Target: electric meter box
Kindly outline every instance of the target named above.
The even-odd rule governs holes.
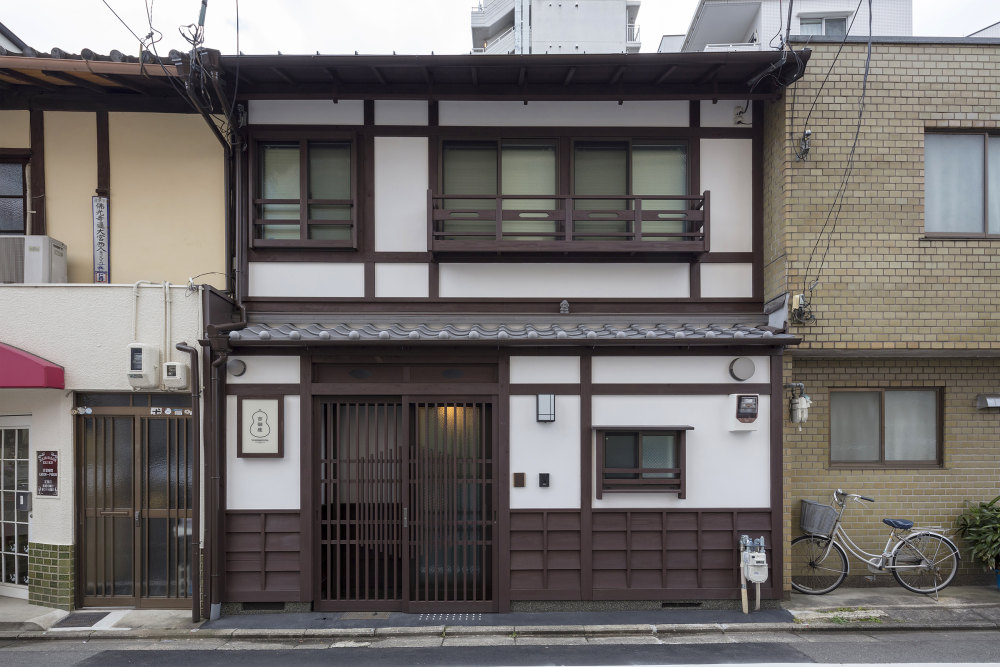
[[[169,389],[188,389],[188,364],[181,362],[166,362],[163,366],[163,385]]]
[[[728,404],[728,411],[729,431],[758,431],[760,420],[759,414],[760,398],[758,394],[730,394]]]
[[[157,346],[134,342],[128,345],[127,374],[128,380],[131,386],[136,389],[144,389],[157,388],[159,384],[159,350]]]

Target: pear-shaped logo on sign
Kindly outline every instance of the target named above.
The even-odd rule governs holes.
[[[271,428],[268,422],[268,415],[262,410],[258,410],[251,415],[252,422],[250,428],[251,435],[257,438],[266,438],[270,433]]]

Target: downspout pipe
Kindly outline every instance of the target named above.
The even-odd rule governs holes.
[[[187,352],[190,357],[192,392],[193,450],[193,503],[191,555],[192,571],[192,621],[197,624],[201,619],[200,609],[201,565],[201,523],[200,519],[201,507],[201,413],[200,404],[202,395],[200,382],[199,355],[198,350],[184,342],[180,342],[175,346],[178,351]]]
[[[223,352],[211,364],[211,380],[213,391],[214,437],[213,468],[210,486],[213,497],[211,507],[214,517],[212,535],[212,553],[210,579],[210,620],[218,620],[221,616],[221,606],[222,600],[220,564],[223,559],[222,555],[224,546],[222,537],[224,523],[222,475],[225,463],[224,457],[226,420],[224,419],[226,398],[223,372],[219,370],[228,361],[228,353]]]

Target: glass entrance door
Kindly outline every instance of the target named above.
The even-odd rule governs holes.
[[[77,417],[77,431],[80,525],[78,550],[81,603],[86,606],[189,607],[191,588],[192,492],[191,484],[193,454],[191,418],[176,410],[172,416],[150,416],[151,409],[107,408]],[[98,414],[111,410],[120,414]]]

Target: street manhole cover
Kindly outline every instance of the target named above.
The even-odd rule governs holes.
[[[107,616],[110,612],[73,612],[52,626],[59,628],[86,628],[91,627]]]
[[[373,620],[386,619],[390,618],[391,612],[381,611],[374,611],[370,612],[349,612],[343,613],[340,617],[341,620]]]

